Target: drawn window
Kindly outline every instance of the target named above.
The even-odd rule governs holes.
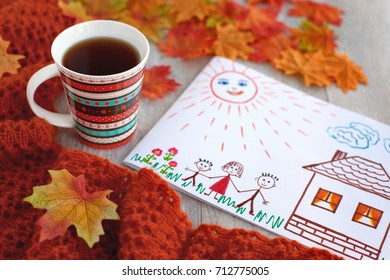
[[[355,212],[352,220],[359,223],[375,228],[377,228],[377,227],[382,216],[383,212],[379,210],[361,203],[359,203]]]
[[[317,193],[312,203],[312,205],[319,207],[332,212],[335,213],[340,203],[342,196],[342,195],[332,192],[328,191],[324,189],[320,188]]]

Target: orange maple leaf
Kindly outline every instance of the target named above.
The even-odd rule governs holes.
[[[49,170],[52,180],[51,184],[33,187],[33,195],[24,198],[24,201],[31,203],[34,208],[47,209],[46,213],[37,221],[37,225],[41,227],[39,242],[49,239],[64,235],[69,226],[74,225],[77,231],[78,236],[84,239],[91,249],[95,243],[99,241],[99,236],[105,234],[101,223],[103,219],[114,220],[120,219],[116,211],[118,206],[106,198],[112,191],[110,190],[87,193],[85,189],[85,179],[83,175],[75,177],[66,170],[62,170]]]
[[[0,35],[0,78],[2,77],[4,73],[15,74],[17,73],[17,69],[21,67],[21,66],[18,61],[19,60],[24,58],[26,57],[22,55],[8,54],[7,52],[8,46],[9,48],[10,43],[9,41],[5,41]]]
[[[208,3],[204,0],[190,0],[192,1],[184,0],[172,0],[170,4],[171,12],[174,17],[176,23],[178,23],[190,20],[194,18],[201,20],[205,19],[210,13],[212,9],[212,5]]]
[[[64,15],[75,18],[76,22],[80,22],[85,21],[96,19],[116,19],[119,14],[123,9],[120,1],[112,0],[72,0],[68,1],[64,0],[58,0],[58,5],[62,11]]]
[[[286,74],[290,75],[295,74],[299,74],[303,76],[306,86],[310,86],[312,84],[319,86],[324,86],[328,85],[333,81],[329,72],[330,69],[325,67],[325,57],[321,51],[306,53],[296,50],[290,48],[282,53],[282,58],[274,60],[274,64],[277,69],[283,70]]]
[[[162,7],[165,3],[165,0],[131,0],[127,2],[127,9],[130,13],[134,13],[135,12],[144,15],[156,14],[157,10]]]
[[[342,89],[345,94],[352,89],[356,91],[358,83],[367,84],[368,82],[367,77],[362,70],[362,67],[357,65],[349,59],[348,55],[344,54],[340,55],[341,54],[334,53],[333,55],[328,57],[327,62],[325,67],[327,67],[328,71],[332,73],[332,76],[336,82],[337,86]]]
[[[157,43],[161,40],[163,29],[169,28],[171,27],[169,19],[168,19],[157,14],[144,15],[140,13],[136,12],[130,13],[129,11],[125,11],[119,15],[118,20],[133,26],[139,30],[147,37],[151,40]]]
[[[295,46],[294,41],[288,36],[283,33],[279,33],[270,37],[257,40],[251,46],[255,48],[255,51],[251,54],[250,59],[251,60],[259,62],[271,61],[272,62],[273,60],[281,57],[283,51]]]
[[[325,3],[319,3],[311,1],[294,0],[293,3],[293,7],[289,10],[288,14],[294,16],[302,16],[307,17],[307,19],[319,25],[326,23],[337,25],[340,25],[342,21],[341,16],[343,12],[342,10],[336,7],[329,5]]]
[[[327,54],[333,53],[337,46],[335,42],[336,37],[331,29],[329,29],[326,25],[320,26],[306,20],[303,20],[301,29],[291,29],[292,37],[299,42],[299,49],[306,51],[314,51],[319,49],[323,50]]]
[[[234,60],[238,57],[247,60],[254,50],[249,44],[254,41],[255,38],[251,32],[240,31],[233,25],[220,25],[216,27],[217,34],[217,38],[210,49],[209,52],[214,54],[218,56],[223,56]]]
[[[145,70],[143,84],[141,92],[142,96],[149,98],[163,98],[163,94],[173,91],[181,84],[172,79],[168,79],[168,77],[171,73],[170,66],[161,65],[163,66],[154,66],[151,68]]]
[[[277,20],[277,15],[271,10],[264,9],[255,5],[250,5],[237,17],[236,22],[238,29],[243,30],[250,30],[256,35],[262,37],[268,37],[274,34],[279,33],[285,29],[285,25]]]
[[[199,22],[191,22],[178,23],[176,26],[171,29],[167,35],[166,40],[158,45],[159,49],[162,50],[165,55],[172,56],[177,56],[184,59],[197,57],[206,55],[206,50],[210,48],[213,43],[215,39],[215,35],[210,29],[206,29],[203,23]]]

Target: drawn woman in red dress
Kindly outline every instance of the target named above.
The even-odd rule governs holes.
[[[243,172],[244,168],[242,164],[238,162],[234,161],[232,161],[227,163],[221,167],[222,170],[228,174],[225,176],[223,176],[207,177],[211,179],[218,178],[223,178],[218,181],[209,187],[210,191],[210,192],[204,194],[208,196],[213,192],[215,192],[215,194],[214,198],[217,199],[218,194],[224,195],[229,185],[229,183],[233,183],[232,184],[237,191],[240,192],[236,186],[230,176],[234,176],[240,178]]]

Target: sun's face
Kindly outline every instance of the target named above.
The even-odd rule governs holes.
[[[224,101],[238,104],[250,102],[258,93],[258,89],[256,83],[248,76],[242,73],[231,71],[224,71],[214,76],[210,83],[212,92],[216,97]]]

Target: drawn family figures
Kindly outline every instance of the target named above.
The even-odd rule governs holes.
[[[192,170],[188,168],[184,168],[187,172],[188,170],[194,172],[194,174],[188,177],[181,179],[184,181],[188,181],[186,180],[192,179],[192,186],[195,186],[196,182],[196,177],[197,175],[201,175],[206,177],[208,177],[203,174],[200,172],[205,172],[211,170],[211,168],[213,165],[211,161],[199,159],[200,160],[194,163],[197,169],[197,171]]]
[[[241,163],[235,161],[231,161],[222,166],[221,168],[227,175],[211,177],[205,176],[211,179],[218,178],[223,178],[218,181],[209,187],[210,191],[210,192],[204,194],[208,196],[213,192],[215,192],[215,194],[214,198],[217,199],[218,194],[224,195],[229,185],[230,182],[239,193],[240,191],[236,186],[231,178],[231,176],[237,177],[239,178],[241,177],[243,173],[244,167]]]
[[[249,202],[250,202],[250,210],[249,214],[254,216],[254,201],[256,197],[260,194],[263,200],[263,204],[266,205],[270,202],[265,199],[265,198],[261,191],[263,189],[269,189],[275,187],[276,187],[276,181],[278,181],[278,178],[268,173],[261,173],[263,174],[259,177],[254,180],[256,180],[259,187],[259,188],[247,190],[239,191],[242,192],[254,192],[252,196],[246,200],[236,205],[236,208],[242,207],[244,205]]]

